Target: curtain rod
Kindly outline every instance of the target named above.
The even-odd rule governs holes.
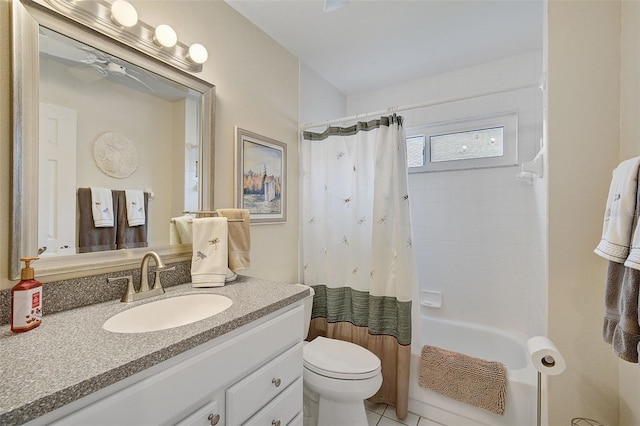
[[[386,114],[428,107],[464,100],[503,93],[535,87],[542,88],[542,83],[537,82],[524,85],[516,86],[498,90],[476,93],[477,94],[449,98],[441,100],[407,105],[390,107],[386,109],[373,112],[369,112],[320,122],[312,123],[305,123],[301,125],[301,130],[333,124],[354,120],[365,119],[368,117],[374,117]]]

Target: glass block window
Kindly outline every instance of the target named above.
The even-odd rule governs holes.
[[[419,136],[406,137],[407,151],[408,167],[419,167],[424,165],[425,139],[425,135],[417,135]]]
[[[478,158],[497,157],[504,155],[503,143],[504,127],[495,127],[497,128],[483,129],[433,136],[430,137],[430,157],[432,162],[449,161]]]
[[[517,113],[508,113],[489,117],[482,117],[416,127],[407,130],[407,145],[409,172],[422,172],[508,166],[517,165]]]

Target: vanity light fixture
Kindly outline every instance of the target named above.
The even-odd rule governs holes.
[[[126,28],[134,27],[138,21],[138,14],[134,6],[125,0],[115,0],[111,5],[111,17],[114,22],[119,25]]]
[[[178,40],[177,35],[174,29],[168,25],[164,24],[160,24],[155,28],[154,35],[153,39],[155,43],[162,47],[170,48],[175,46]]]
[[[189,47],[188,52],[188,59],[197,64],[202,64],[206,62],[208,58],[208,52],[206,48],[202,45],[198,43],[194,43]]]
[[[165,23],[154,27],[138,19],[138,13],[133,5],[126,0],[96,0],[88,1],[66,0],[45,0],[43,1],[67,17],[77,22],[104,34],[150,56],[189,72],[202,72],[202,66],[208,59],[207,49],[199,43],[188,45],[180,42],[174,29]]]

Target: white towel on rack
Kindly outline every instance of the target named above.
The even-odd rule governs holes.
[[[188,216],[175,217],[170,220],[170,245],[181,244],[192,244],[192,223],[193,217],[186,215]]]
[[[95,227],[113,227],[114,225],[113,198],[111,190],[107,188],[95,187],[90,187],[91,191],[92,213]]]
[[[210,217],[206,218],[197,218],[193,219],[192,227],[193,233],[193,250],[191,272],[193,287],[216,287],[224,285],[228,267],[228,227],[227,218],[221,217]]]
[[[127,220],[130,227],[145,225],[146,213],[144,207],[144,192],[141,190],[133,190],[127,189],[125,192],[125,200],[126,204]]]
[[[624,263],[629,255],[634,227],[637,219],[637,210],[636,206],[638,191],[638,175],[640,168],[640,156],[622,162],[613,172],[607,201],[603,226],[602,239],[594,251],[598,255],[613,262]],[[640,239],[636,243],[640,251]]]

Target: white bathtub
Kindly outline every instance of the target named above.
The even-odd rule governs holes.
[[[443,320],[422,316],[420,326],[421,342],[413,342],[409,399],[409,411],[446,426],[481,425],[527,426],[536,424],[536,400],[537,372],[528,360],[526,345],[526,337],[499,330],[467,323]],[[419,386],[418,381],[418,368],[422,345],[431,345],[462,353],[482,359],[501,362],[506,366],[508,379],[505,414],[501,416],[451,399]]]

